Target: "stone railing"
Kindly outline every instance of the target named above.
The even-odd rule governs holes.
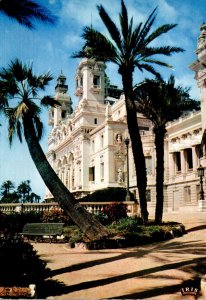
[[[55,202],[51,202],[53,203],[23,203],[25,204],[18,203],[0,204],[0,211],[5,212],[3,213],[22,212],[28,212],[32,211],[39,212],[48,211],[54,209],[60,209],[59,204]],[[104,206],[105,206],[112,203],[110,202],[81,202],[82,205],[85,209],[91,213],[96,214],[103,211]],[[137,215],[138,211],[138,206],[136,202],[130,201],[125,201],[124,204],[127,205],[128,216]]]

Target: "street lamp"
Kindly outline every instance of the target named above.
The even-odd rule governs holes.
[[[203,183],[204,171],[204,167],[203,167],[200,165],[198,169],[197,167],[198,177],[200,177],[200,200],[204,200],[205,199],[204,196]]]
[[[128,201],[130,201],[129,186],[129,154],[128,149],[129,143],[130,141],[128,137],[124,139],[124,142],[126,146],[126,150],[127,162],[127,192],[125,200]]]

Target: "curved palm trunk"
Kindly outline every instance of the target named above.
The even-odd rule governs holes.
[[[142,143],[138,125],[136,109],[135,103],[134,103],[132,79],[132,72],[130,75],[127,70],[126,74],[122,74],[123,89],[124,91],[127,115],[127,119],[128,129],[131,141],[133,156],[135,165],[137,182],[137,186],[139,194],[141,217],[145,225],[148,221],[148,216],[146,196],[146,191],[147,181],[145,161]]]
[[[79,227],[88,238],[92,240],[102,238],[107,236],[108,232],[106,228],[101,224],[94,219],[92,215],[85,210],[79,202],[77,202],[73,196],[64,185],[48,162],[46,157],[38,141],[30,115],[25,115],[23,121],[25,138],[29,149],[30,154],[38,171],[47,187],[53,195],[55,199],[60,205],[63,209]]]
[[[164,140],[166,131],[165,126],[159,126],[161,127],[154,128],[155,139],[156,155],[156,204],[155,217],[155,221],[158,225],[162,223],[163,212],[164,198]]]

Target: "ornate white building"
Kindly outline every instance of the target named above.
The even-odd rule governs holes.
[[[79,99],[77,107],[73,113],[65,76],[61,74],[58,78],[55,90],[55,97],[62,105],[57,108],[51,109],[49,113],[49,123],[53,127],[48,139],[48,159],[52,166],[67,188],[78,197],[106,187],[126,187],[127,178],[126,157],[126,149],[124,140],[128,135],[124,97],[116,87],[110,85],[105,72],[105,66],[103,62],[97,62],[85,58],[79,64],[76,74],[76,95]],[[200,89],[201,111],[190,113],[173,122],[168,124],[165,142],[165,179],[164,186],[165,202],[164,207],[165,211],[195,211],[206,208],[203,203],[199,201],[200,183],[196,168],[201,164],[206,167],[206,158],[199,158],[199,151],[203,134],[206,128],[206,43],[205,39],[206,31],[206,25],[202,24],[196,55],[197,59],[190,67],[195,73],[195,78]],[[155,187],[155,169],[156,157],[151,122],[141,115],[137,114],[138,121],[141,132],[147,170],[148,180],[147,194],[148,206],[150,213],[154,211],[156,194]],[[131,149],[129,149],[129,179],[130,189],[138,199],[136,184],[135,169]],[[47,190],[45,199],[52,198],[51,193]]]

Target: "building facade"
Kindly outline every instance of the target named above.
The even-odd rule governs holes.
[[[52,127],[48,140],[48,151],[47,158],[54,169],[67,188],[78,197],[108,187],[126,187],[127,179],[127,162],[126,147],[124,141],[128,134],[124,96],[115,86],[111,86],[105,72],[105,63],[84,58],[79,64],[76,74],[76,95],[78,99],[77,108],[73,111],[65,76],[62,74],[58,77],[55,89],[55,97],[62,105],[49,111],[49,123]],[[206,128],[206,43],[205,39],[206,33],[206,25],[202,24],[196,55],[197,59],[190,67],[195,73],[195,78],[200,89],[201,110],[197,112],[191,112],[175,121],[168,124],[165,142],[165,173],[164,192],[165,200],[164,211],[196,211],[204,208],[199,200],[200,183],[196,168],[201,164],[206,168],[206,162],[204,155],[200,158],[200,151],[203,134]],[[156,161],[156,156],[151,122],[142,115],[137,113],[138,122],[141,133],[146,164],[148,181],[147,194],[148,208],[150,213],[154,212],[156,197],[155,183]],[[135,170],[131,148],[129,146],[129,183],[130,189],[138,200],[138,192],[136,186]],[[45,199],[49,199],[53,197],[47,189]]]

